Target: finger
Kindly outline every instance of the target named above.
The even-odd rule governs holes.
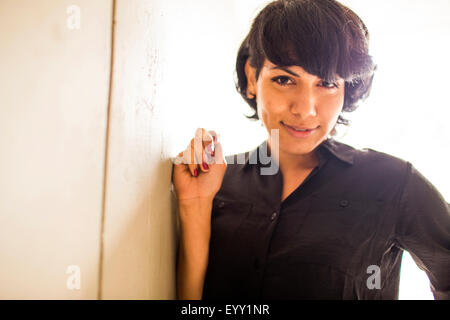
[[[214,163],[214,158],[213,160],[215,147],[214,145],[214,141],[217,140],[215,131],[211,130],[209,131],[205,131],[203,135],[203,144],[204,146],[202,154],[203,159],[206,163],[208,166]]]
[[[208,133],[212,138],[212,141],[206,145],[205,149],[208,155],[214,156],[214,154],[215,144],[218,139],[217,134],[214,130],[209,130]],[[208,156],[208,160],[211,160],[210,156],[209,158]]]
[[[214,140],[213,139],[211,135],[203,128],[197,128],[196,133],[194,147],[195,158],[202,172],[208,172],[209,168],[207,162],[207,157],[205,151],[205,144],[210,143]]]
[[[202,146],[204,151],[207,146],[214,143],[214,139],[215,139],[211,133],[215,134],[214,133],[214,131],[207,131],[203,128],[198,128],[196,132],[196,136],[200,141],[200,136],[202,141]]]
[[[184,153],[184,161],[186,165],[187,165],[192,176],[197,176],[199,172],[198,166],[195,162],[194,145],[194,139],[191,139],[191,141],[188,146]]]
[[[216,164],[227,164],[225,157],[223,155],[223,150],[222,145],[219,140],[215,145],[215,153],[213,157]]]
[[[208,132],[213,138],[213,143],[217,142],[219,138],[219,135],[213,130],[209,130]]]

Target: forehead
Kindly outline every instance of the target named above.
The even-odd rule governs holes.
[[[292,72],[299,76],[306,78],[308,77],[313,78],[319,79],[319,77],[313,74],[308,73],[304,68],[298,65],[286,66],[279,66],[273,63],[269,60],[266,58],[263,65],[263,69],[267,72],[274,72],[278,71],[283,70],[288,73],[292,74]],[[335,76],[338,77],[334,80],[336,81],[345,81],[338,75]]]
[[[263,68],[269,72],[277,71],[285,69],[288,69],[294,72],[299,75],[302,74],[303,76],[307,76],[316,77],[315,75],[310,74],[304,70],[301,66],[296,65],[288,66],[279,66],[273,63],[269,60],[265,59],[263,66]]]

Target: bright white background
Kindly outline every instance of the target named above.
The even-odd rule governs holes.
[[[450,134],[446,126],[450,112],[450,105],[448,101],[449,83],[447,76],[450,72],[450,0],[385,0],[377,1],[347,0],[342,2],[355,11],[365,22],[371,35],[371,53],[379,66],[374,81],[371,96],[356,112],[348,116],[354,123],[339,140],[359,148],[367,147],[393,155],[409,161],[433,183],[446,199],[450,202],[450,184],[447,165],[450,161],[449,147]],[[248,31],[252,19],[268,1],[254,0],[221,2],[220,3],[231,19],[218,27],[213,14],[205,10],[203,23],[199,28],[204,46],[196,50],[183,52],[184,63],[168,65],[167,74],[174,73],[179,77],[178,70],[186,70],[186,60],[201,64],[189,66],[193,73],[200,73],[203,80],[196,88],[196,93],[192,93],[193,84],[178,88],[178,96],[170,96],[173,104],[190,106],[190,112],[196,112],[195,121],[185,122],[182,113],[171,124],[183,132],[193,132],[198,126],[221,133],[222,143],[226,154],[247,151],[261,142],[266,136],[266,131],[257,123],[250,122],[242,114],[250,114],[250,109],[235,91],[233,79],[234,65],[238,47]],[[404,252],[400,285],[400,299],[433,299],[425,273],[416,266],[409,254]],[[208,40],[216,35],[219,28],[223,29],[222,46],[208,46]],[[172,143],[172,156],[184,148],[188,141],[187,137]],[[189,46],[188,40],[178,37],[175,46],[179,48]],[[211,32],[202,27],[206,24],[211,25]],[[190,75],[186,74],[181,80],[189,81]]]

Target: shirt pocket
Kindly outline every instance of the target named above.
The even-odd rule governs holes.
[[[329,252],[331,256],[337,254],[343,257],[359,250],[373,239],[378,225],[377,210],[377,204],[372,202],[338,196],[330,197],[316,197],[312,198],[305,223],[300,233],[300,238],[313,248],[321,248],[324,253]]]
[[[223,253],[227,251],[233,250],[233,246],[242,241],[239,236],[237,237],[240,228],[252,211],[252,204],[248,202],[227,198],[220,196],[216,196],[213,201],[211,224],[211,244],[214,250],[219,250]]]

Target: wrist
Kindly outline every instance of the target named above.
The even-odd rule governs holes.
[[[208,197],[196,198],[179,200],[177,201],[179,209],[182,210],[202,210],[211,206],[214,198],[214,196],[210,196],[212,197]]]
[[[191,227],[192,226],[197,226],[194,228],[209,228],[211,223],[211,216],[212,210],[213,198],[198,198],[186,201],[179,201],[178,204],[180,220],[182,227],[185,226]]]

